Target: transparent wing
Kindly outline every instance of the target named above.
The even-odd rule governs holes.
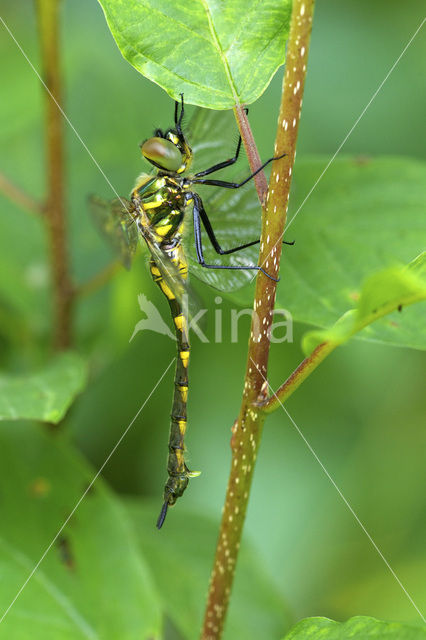
[[[96,226],[116,255],[127,269],[130,269],[132,256],[136,249],[138,241],[138,230],[137,225],[132,215],[133,209],[132,203],[124,198],[119,198],[109,201],[92,194],[89,198],[89,205],[92,218]]]
[[[141,234],[134,213],[134,209],[131,202],[122,197],[109,201],[92,194],[89,198],[90,212],[96,226],[116,255],[128,270],[131,266],[131,261],[137,247],[140,235],[143,235],[151,255],[159,269],[162,276],[167,285],[171,289],[181,306],[189,310],[189,316],[192,317],[200,306],[197,296],[190,289],[187,281],[181,275],[178,269],[170,259],[166,252],[161,250],[147,229]]]
[[[254,183],[250,182],[242,188],[234,190],[211,186],[194,185],[194,190],[200,195],[218,241],[222,248],[226,250],[258,239],[260,235],[261,219],[261,210]],[[218,111],[196,108],[188,126],[188,138],[193,150],[194,160],[190,172],[195,173],[234,156],[238,139],[238,128],[232,111]],[[232,291],[247,285],[256,274],[256,270],[245,270],[207,269],[200,266],[195,257],[193,232],[188,230],[185,239],[185,248],[191,273],[211,286],[222,291]],[[221,256],[214,251],[203,228],[202,233],[204,254],[207,264],[239,266],[257,265],[259,249],[258,244],[227,256]],[[209,178],[239,182],[251,173],[243,147],[239,159],[234,165],[212,174]]]
[[[145,232],[144,237],[153,260],[160,271],[162,277],[168,287],[173,293],[182,308],[189,318],[195,317],[196,313],[202,306],[197,295],[190,286],[187,279],[183,278],[177,266],[170,258],[166,251],[162,250],[149,233]]]

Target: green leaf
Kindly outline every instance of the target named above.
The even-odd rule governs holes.
[[[236,0],[218,3],[210,0],[146,0],[99,0],[111,31],[123,56],[142,74],[162,87],[176,100],[183,91],[186,102],[210,108],[224,109],[233,107],[237,102],[249,104],[256,100],[265,90],[278,67],[284,63],[285,44],[288,33],[291,8],[291,0]]]
[[[290,310],[294,319],[325,328],[330,327],[359,299],[361,285],[369,276],[399,264],[408,264],[425,249],[424,212],[426,205],[425,163],[405,158],[383,158],[373,159],[341,158],[334,161],[303,206],[286,233],[286,239],[296,239],[296,247],[287,247],[282,265],[282,284],[278,293],[278,304]],[[419,348],[424,347],[424,334],[420,335],[422,324],[422,310],[418,305],[372,326],[361,334],[360,338]],[[296,165],[294,190],[289,221],[294,216],[326,165],[325,160],[311,160]]]
[[[176,627],[186,639],[198,639],[205,603],[206,593],[217,537],[217,523],[201,515],[186,511],[182,504],[169,513],[164,527],[160,533],[155,528],[159,505],[148,506],[128,501],[128,511],[140,536],[140,540],[163,599],[165,611]],[[278,638],[290,624],[288,610],[274,583],[256,559],[256,551],[243,542],[239,556],[237,573],[232,595],[232,600],[223,640],[234,640],[239,637],[248,640],[257,640],[261,638]]]
[[[143,560],[126,513],[111,493],[100,480],[89,490],[55,541],[55,537],[96,474],[68,444],[63,436],[50,437],[28,422],[4,423],[0,453],[0,482],[2,521],[0,541],[0,618],[24,585],[22,591],[0,625],[0,639],[66,640],[70,639],[117,640],[153,640],[160,637],[161,616],[158,599],[147,567]],[[46,556],[26,584],[28,578],[45,552]]]
[[[426,252],[406,267],[394,267],[370,276],[363,285],[356,309],[349,311],[342,316],[331,329],[323,331],[315,331],[307,333],[303,340],[303,348],[306,353],[311,353],[316,346],[323,342],[330,342],[336,346],[343,343],[355,334],[363,330],[368,335],[370,329],[369,325],[394,311],[401,313],[405,307],[414,303],[426,300],[426,278],[424,273],[426,262]],[[413,346],[426,349],[426,330],[421,322],[417,330],[417,343],[409,344],[410,335],[406,335],[404,323],[399,320],[397,314],[380,321],[384,324],[383,332],[387,332],[390,343],[393,335],[396,345],[405,339],[407,346]]]
[[[344,623],[338,623],[328,619],[319,617],[306,619],[300,622],[285,636],[284,640],[369,640],[373,638],[380,640],[426,640],[426,628],[397,623],[380,621],[373,618],[367,617],[357,616]]]
[[[19,376],[4,375],[0,376],[0,420],[8,420],[29,419],[57,423],[62,419],[76,396],[84,387],[87,377],[87,364],[77,353],[69,352],[58,356],[42,370],[37,373],[25,376]]]
[[[281,280],[277,289],[277,308],[286,309],[292,314],[293,320],[323,328],[331,327],[359,299],[361,285],[371,275],[399,264],[407,264],[423,251],[425,242],[424,213],[426,206],[426,163],[412,159],[385,157],[367,160],[350,157],[342,157],[335,160],[312,191],[330,158],[306,159],[296,162],[294,181],[290,202],[289,221],[298,213],[285,234],[286,241],[295,240],[295,246],[284,246],[280,274]],[[424,334],[420,335],[422,320],[422,310],[418,304],[411,308],[373,325],[357,337],[364,339],[417,348],[424,348]],[[245,288],[229,296],[241,305],[252,305],[253,295],[251,288]]]

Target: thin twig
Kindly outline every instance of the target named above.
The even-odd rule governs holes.
[[[121,263],[117,260],[107,265],[99,272],[83,283],[75,288],[74,295],[79,298],[88,296],[102,287],[114,276],[121,267]]]
[[[260,272],[257,280],[243,396],[239,416],[233,427],[231,443],[232,455],[231,468],[210,584],[204,622],[201,636],[203,640],[217,640],[221,637],[230,596],[256,458],[261,436],[265,414],[259,407],[267,396],[267,368],[270,344],[270,331],[277,283]],[[275,147],[275,156],[285,152],[287,156],[273,164],[266,208],[263,212],[259,262],[271,276],[278,277],[281,250],[281,237],[284,228],[304,85],[314,2],[310,0],[294,0],[287,54],[286,70]],[[244,140],[247,149],[252,143]],[[242,137],[246,134],[241,127]]]
[[[41,214],[44,212],[42,204],[37,201],[29,195],[20,187],[7,178],[4,174],[0,172],[0,190],[8,199],[27,211],[37,214]]]
[[[306,357],[287,379],[272,396],[258,403],[258,408],[268,414],[275,410],[282,405],[302,383],[319,365],[328,356],[338,347],[364,328],[396,310],[425,300],[425,295],[423,287],[416,290],[409,290],[404,294],[396,299],[392,299],[387,302],[381,303],[378,307],[363,317],[362,321],[354,319],[354,324],[349,332],[340,336],[337,334],[333,336],[333,329],[331,329],[331,337],[316,346],[310,355]]]
[[[37,0],[36,5],[39,30],[43,76],[47,90],[45,94],[46,106],[46,135],[48,192],[47,197],[46,218],[49,242],[54,303],[55,323],[53,341],[56,349],[65,349],[69,347],[72,340],[71,335],[73,290],[69,270],[66,231],[66,220],[64,186],[64,151],[61,113],[57,105],[62,103],[62,92],[59,62],[59,0]]]
[[[301,384],[338,345],[331,342],[323,342],[317,346],[311,354],[303,360],[288,378],[271,397],[259,403],[259,409],[261,409],[266,413],[271,413],[284,403]]]

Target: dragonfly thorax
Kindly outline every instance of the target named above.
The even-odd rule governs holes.
[[[186,208],[186,191],[182,185],[182,179],[164,175],[155,176],[142,174],[137,181],[131,197],[133,205],[139,216],[139,224],[146,228],[151,234],[155,234],[159,242],[170,243],[181,232]]]

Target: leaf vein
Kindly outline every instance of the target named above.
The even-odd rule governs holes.
[[[206,0],[201,0],[206,13],[210,31],[212,35],[214,45],[217,50],[222,61],[229,84],[236,104],[240,103],[239,102],[238,95],[234,80],[231,71],[227,57],[222,47],[220,42],[213,22],[213,18]]]

